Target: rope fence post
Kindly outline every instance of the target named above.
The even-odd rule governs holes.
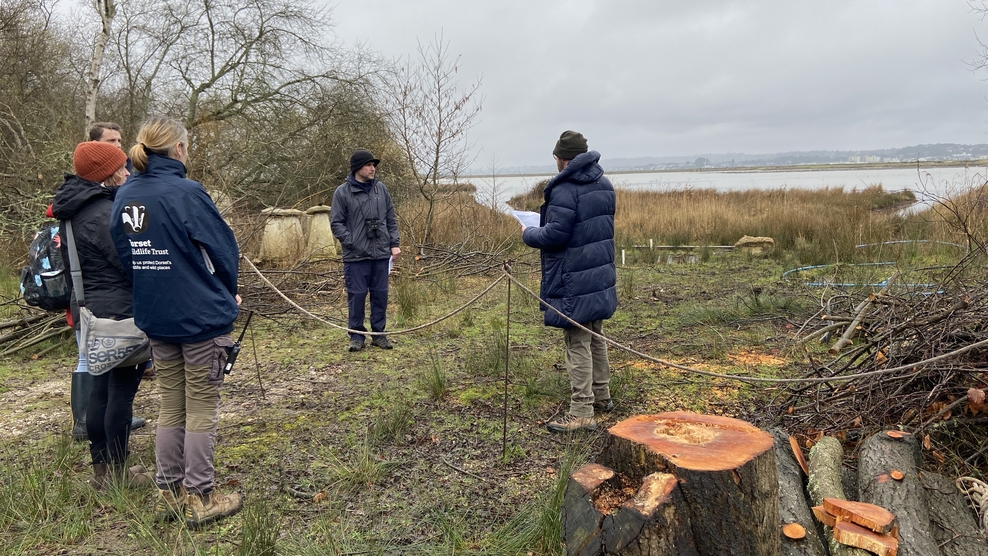
[[[506,459],[507,455],[507,423],[508,401],[509,368],[510,352],[510,325],[511,303],[511,282],[510,278],[507,283],[506,323],[505,324],[505,347],[504,370],[503,414],[502,433],[502,460]],[[505,261],[503,268],[505,273],[510,277],[511,271],[510,262]]]

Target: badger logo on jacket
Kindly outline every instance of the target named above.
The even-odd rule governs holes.
[[[146,209],[144,205],[137,202],[133,202],[126,205],[123,209],[121,215],[125,233],[129,235],[138,234],[142,233],[145,229]]]

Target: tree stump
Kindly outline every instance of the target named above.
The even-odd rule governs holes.
[[[871,436],[862,443],[858,463],[859,485],[861,500],[883,507],[895,514],[899,528],[899,556],[927,556],[939,554],[939,549],[933,537],[930,516],[930,508],[925,489],[920,481],[917,468],[920,454],[917,439],[911,435],[896,440],[883,433]],[[891,480],[889,470],[900,470],[904,476],[902,481]]]
[[[654,473],[664,472],[674,475],[679,482],[698,553],[702,555],[741,555],[776,556],[780,554],[781,529],[778,504],[778,484],[772,436],[745,422],[731,418],[680,412],[632,417],[611,427],[607,446],[600,462],[637,482]]]
[[[693,539],[689,521],[684,508],[684,501],[676,478],[670,474],[657,473],[644,477],[642,485],[633,498],[625,501],[617,511],[604,517],[602,528],[605,554],[620,554],[624,556],[694,556],[698,555]]]
[[[594,499],[600,492],[601,488],[609,483],[613,485],[616,481],[617,477],[613,470],[597,464],[590,464],[580,468],[569,477],[562,505],[562,533],[568,556],[594,556],[603,554],[603,544],[601,530],[603,515],[594,503]]]
[[[569,556],[592,556],[604,554],[618,554],[634,556],[696,556],[689,522],[683,510],[683,501],[676,478],[671,475],[659,473],[646,476],[639,488],[635,488],[609,468],[596,464],[589,464],[579,469],[570,476],[564,496],[562,511],[563,539]]]
[[[938,474],[924,471],[920,478],[929,498],[931,523],[934,539],[940,547],[941,556],[988,556],[988,544],[965,498],[957,489],[952,481]]]
[[[805,529],[806,537],[796,540],[783,537],[781,551],[784,556],[827,556],[819,530],[811,512],[803,482],[802,471],[795,458],[787,435],[779,430],[772,430],[775,442],[776,462],[779,485],[779,513],[782,526],[792,523],[798,523]]]

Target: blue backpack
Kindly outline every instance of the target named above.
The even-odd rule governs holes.
[[[27,304],[51,311],[67,309],[70,305],[71,293],[68,272],[61,251],[61,237],[59,233],[60,225],[58,221],[45,225],[37,232],[28,249],[28,264],[22,268],[20,289],[22,296]]]

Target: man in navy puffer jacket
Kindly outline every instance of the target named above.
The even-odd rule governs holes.
[[[614,218],[616,202],[614,190],[598,162],[601,154],[588,150],[586,140],[581,133],[567,131],[562,134],[553,151],[559,172],[545,187],[543,204],[540,209],[540,227],[523,228],[523,240],[527,245],[541,250],[542,279],[540,296],[548,304],[585,328],[601,335],[603,320],[611,317],[617,308],[616,273],[614,258]],[[597,427],[593,411],[612,411],[613,405],[609,390],[610,375],[606,342],[543,306],[545,325],[564,329],[565,360],[571,383],[572,396],[568,415],[546,424],[551,432],[569,432]]]

